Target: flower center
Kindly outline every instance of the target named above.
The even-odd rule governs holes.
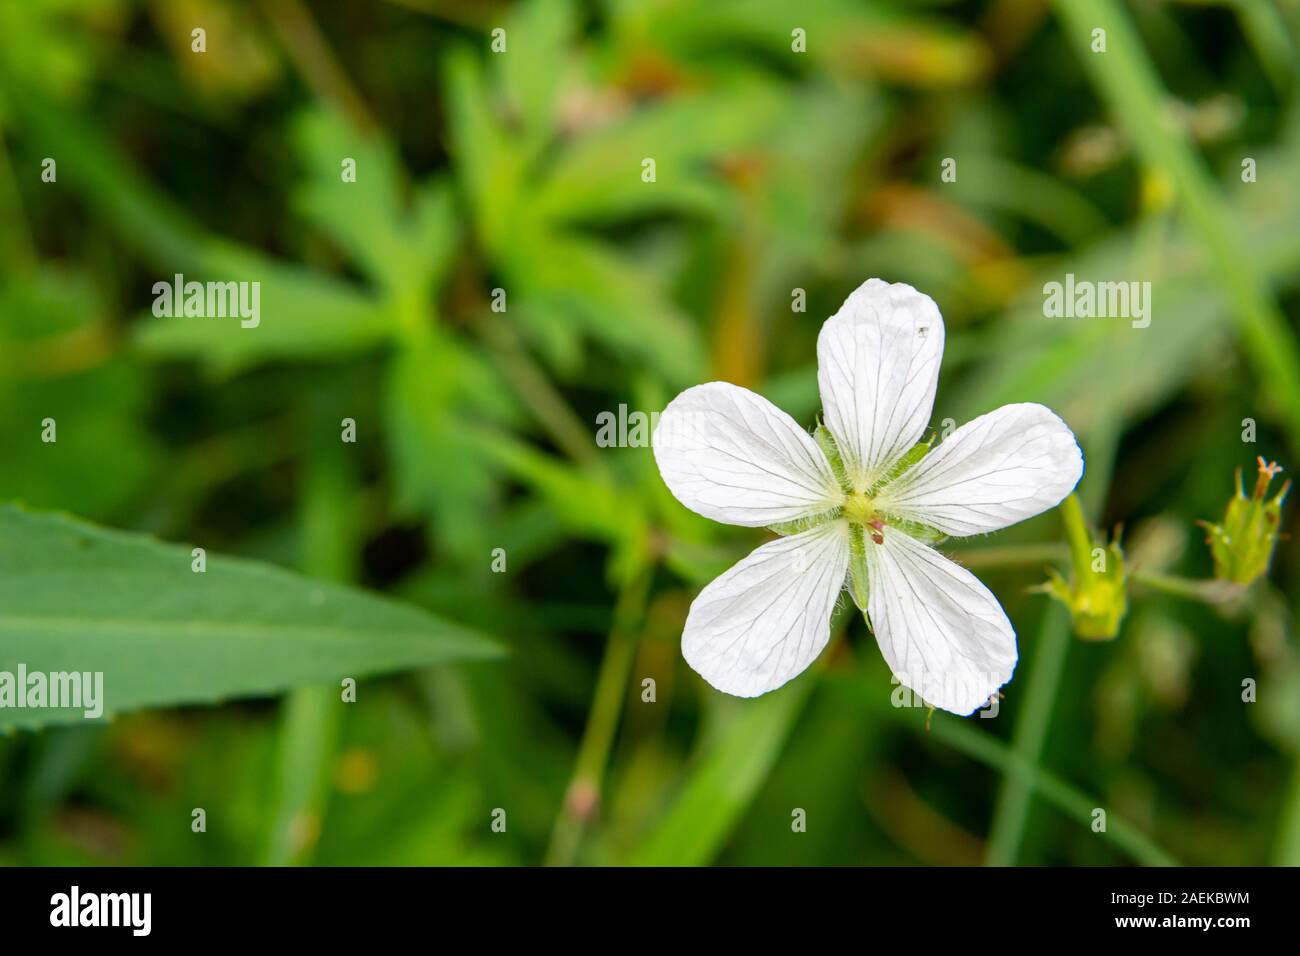
[[[884,521],[876,506],[872,497],[864,493],[854,492],[846,496],[843,508],[843,517],[852,525],[862,525],[862,533],[877,545],[884,544],[883,532],[885,527]]]
[[[852,523],[875,526],[879,521],[873,499],[869,496],[860,492],[854,492],[847,496],[844,505],[844,517]]]

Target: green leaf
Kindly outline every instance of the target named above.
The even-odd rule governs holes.
[[[552,124],[557,96],[563,77],[561,65],[567,60],[575,23],[572,0],[531,0],[515,7],[506,29],[509,43],[508,54],[499,58],[502,85],[511,114],[519,121],[530,147],[540,146],[553,132]]]
[[[384,397],[385,433],[394,473],[396,506],[399,512],[420,512],[431,519],[439,541],[461,560],[485,555],[484,518],[495,507],[497,482],[490,463],[471,439],[468,426],[477,421],[509,421],[512,409],[504,385],[476,354],[430,329],[430,340],[419,346],[400,351],[389,366]]]
[[[592,468],[584,469],[547,454],[507,434],[481,430],[474,436],[475,443],[504,471],[531,489],[547,502],[552,512],[574,534],[617,546],[639,538],[644,532],[644,521],[639,503],[603,469]]]
[[[20,664],[29,672],[103,672],[104,715],[141,708],[216,702],[232,698],[271,695],[292,687],[325,683],[453,661],[492,658],[499,647],[483,637],[414,608],[339,585],[308,579],[262,563],[209,555],[205,573],[193,572],[191,550],[138,535],[102,529],[68,516],[30,513],[12,505],[0,507],[0,672],[16,673]],[[82,709],[16,709],[0,708],[0,726],[36,726],[82,719]]]
[[[589,336],[629,360],[647,364],[671,382],[682,386],[702,380],[706,363],[698,333],[675,304],[668,299],[655,279],[602,243],[575,236],[552,234],[543,237],[522,239],[520,249],[511,259],[509,275],[523,287],[528,307],[541,306],[541,314],[564,317],[587,332]]]
[[[136,341],[146,350],[167,357],[199,359],[218,373],[231,373],[263,362],[349,356],[379,347],[394,336],[397,322],[390,308],[348,282],[277,260],[240,246],[222,242],[204,254],[193,272],[184,273],[185,281],[259,282],[259,314],[256,326],[244,327],[240,318],[149,317],[137,326]]]
[[[485,247],[496,249],[510,242],[515,214],[522,189],[524,159],[509,143],[506,131],[496,117],[481,68],[476,58],[467,49],[456,49],[448,55],[445,69],[446,105],[450,139],[449,145],[460,186],[469,202],[476,228]]]
[[[263,362],[284,359],[312,359],[357,354],[390,339],[395,331],[395,316],[386,303],[352,283],[268,256],[250,247],[211,233],[145,178],[91,120],[59,109],[27,91],[15,101],[22,124],[51,151],[76,155],[80,160],[65,170],[66,184],[154,267],[168,270],[154,278],[169,282],[178,271],[188,280],[260,282],[260,321],[256,328],[242,328],[239,319],[160,318],[148,315],[132,329],[138,343],[158,355],[200,359],[218,372],[231,372]],[[436,199],[417,200],[416,221],[431,232],[439,215]]]
[[[406,178],[392,144],[378,134],[355,133],[340,116],[324,111],[310,111],[299,118],[295,128],[297,146],[307,165],[310,177],[295,197],[297,207],[392,296],[426,296],[454,253],[456,227],[447,183],[435,179],[416,188],[408,204]],[[341,159],[349,158],[356,162],[356,182],[343,181]]]
[[[29,276],[0,281],[0,444],[9,451],[0,479],[0,499],[18,498],[32,505],[71,508],[94,517],[107,516],[137,497],[158,460],[157,448],[144,426],[145,376],[124,357],[110,352],[112,335],[103,319],[106,310],[90,281],[80,273],[46,268]],[[43,422],[48,418],[55,422],[57,442],[42,442]]]
[[[0,5],[0,64],[24,81],[61,97],[79,94],[93,78],[101,61],[112,53],[119,41],[118,24],[127,17],[123,0],[49,0],[38,4],[17,3]]]
[[[704,214],[725,212],[734,198],[716,167],[725,156],[755,149],[787,120],[789,103],[771,83],[751,82],[739,92],[687,94],[636,111],[575,141],[557,158],[534,199],[540,216],[551,224],[561,220],[608,221],[666,211]],[[655,160],[655,181],[650,183],[642,181],[642,160]],[[746,104],[743,110],[735,109],[738,99]]]

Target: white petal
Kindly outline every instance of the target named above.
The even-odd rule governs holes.
[[[1082,475],[1083,461],[1077,441],[1068,426],[1045,406],[1030,403],[1003,406],[960,427],[912,468],[881,490],[879,507],[901,517],[926,524],[954,537],[996,531],[1057,506],[1074,488]]]
[[[870,584],[868,614],[883,656],[900,683],[918,693],[928,704],[964,716],[984,706],[991,695],[1011,678],[1017,659],[1015,632],[995,596],[969,572],[931,548],[894,529],[885,528],[882,544],[866,541],[866,555]]]
[[[930,419],[944,344],[944,324],[935,302],[906,284],[870,279],[851,294],[839,311],[824,324],[818,339],[819,386],[824,409],[824,422],[837,440],[855,491],[866,491],[871,482],[920,440]]]
[[[766,399],[746,389],[721,381],[688,388],[670,403],[659,418],[652,439],[655,458],[666,485],[682,504],[707,518],[735,525],[761,527],[824,511],[837,505],[842,498],[829,463],[814,439],[789,416]]]
[[[764,544],[711,583],[692,602],[682,638],[682,653],[687,662],[714,688],[736,696],[753,697],[775,689],[804,671],[827,644],[830,634],[830,617],[845,580],[849,557],[847,526],[841,520]]]

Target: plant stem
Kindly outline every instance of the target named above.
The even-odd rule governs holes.
[[[988,840],[986,864],[992,866],[1014,865],[1024,835],[1034,785],[1029,768],[1036,768],[1042,753],[1058,688],[1070,646],[1070,622],[1068,610],[1054,602],[1047,608],[1030,672],[1023,707],[1016,721],[1012,744],[1015,760],[1009,764],[1004,777]]]
[[[635,656],[638,629],[648,597],[652,565],[631,574],[619,592],[614,611],[614,618],[598,674],[592,705],[576,759],[574,773],[566,790],[545,858],[546,866],[570,865],[574,862],[585,826],[600,808],[602,783],[626,697],[628,679]]]
[[[1059,560],[1066,556],[1066,548],[1058,542],[1045,542],[972,548],[967,550],[957,549],[949,552],[949,556],[966,568],[972,570],[1048,564]]]
[[[1044,769],[1021,761],[1019,757],[991,735],[974,730],[969,724],[944,717],[934,720],[930,729],[934,737],[975,760],[1001,771],[1009,777],[1014,774],[1025,775],[1031,789],[1076,821],[1089,826],[1093,823],[1093,812],[1098,802],[1095,798]],[[1111,813],[1107,818],[1106,837],[1138,862],[1148,866],[1178,866],[1174,859],[1133,824]],[[906,712],[892,709],[898,715]]]
[[[259,862],[273,867],[309,863],[320,832],[329,790],[329,772],[337,747],[343,712],[337,686],[295,688],[283,699],[273,781],[271,828]],[[355,527],[350,518],[349,500],[354,481],[337,434],[332,428],[321,428],[309,452],[306,486],[302,492],[301,523],[302,570],[317,577],[333,580],[351,579]],[[322,414],[316,417],[325,422],[337,421],[339,416]]]
[[[507,325],[489,318],[479,324],[482,334],[513,387],[557,446],[574,461],[586,466],[597,465],[599,459],[591,432],[519,342],[518,338]]]
[[[299,0],[264,0],[263,9],[295,66],[315,95],[325,102],[330,103],[347,117],[360,132],[368,133],[378,128],[366,104],[339,64],[306,5]]]
[[[995,808],[988,841],[986,863],[992,866],[1008,866],[1016,862],[1027,825],[1034,787],[1032,772],[1040,763],[1071,642],[1070,616],[1063,606],[1054,602],[1046,609],[1030,671],[1023,706],[1018,715],[1013,733],[1012,750],[1015,759],[1004,778]],[[1086,533],[1086,514],[1099,512],[1109,483],[1118,436],[1114,417],[1104,416],[1097,424],[1092,440],[1088,442],[1088,467],[1093,480],[1079,492],[1086,500],[1082,503],[1072,494],[1063,515],[1068,528],[1072,521]],[[1075,508],[1079,510],[1072,518],[1070,511]]]
[[[341,709],[336,687],[301,687],[288,693],[281,704],[279,737],[277,741],[274,785],[276,790],[270,833],[260,861],[263,866],[303,865],[309,863],[321,830],[328,787],[327,772],[336,748]]]
[[[1072,564],[1075,569],[1089,568],[1091,562],[1092,538],[1077,495],[1071,493],[1060,506]]]
[[[1136,570],[1129,576],[1132,581],[1150,589],[1178,597],[1214,605],[1226,605],[1238,600],[1246,591],[1245,586],[1233,582],[1214,579],[1196,579],[1154,572]]]

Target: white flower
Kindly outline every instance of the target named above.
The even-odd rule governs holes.
[[[708,585],[691,605],[681,642],[684,658],[712,687],[747,698],[774,690],[805,670],[829,641],[831,613],[844,586],[867,615],[884,658],[898,679],[932,705],[961,715],[975,711],[1011,677],[1018,657],[1014,630],[997,600],[973,575],[929,546],[940,538],[993,532],[1053,508],[1071,492],[1083,472],[1082,456],[1071,430],[1041,404],[1006,405],[957,429],[931,451],[919,444],[930,420],[944,340],[944,324],[934,301],[909,286],[870,279],[821,328],[817,348],[824,426],[813,436],[765,398],[730,383],[712,382],[688,389],[668,404],[652,436],[656,461],[669,490],[688,508],[715,521],[749,527],[771,527],[784,536],[763,545]]]

